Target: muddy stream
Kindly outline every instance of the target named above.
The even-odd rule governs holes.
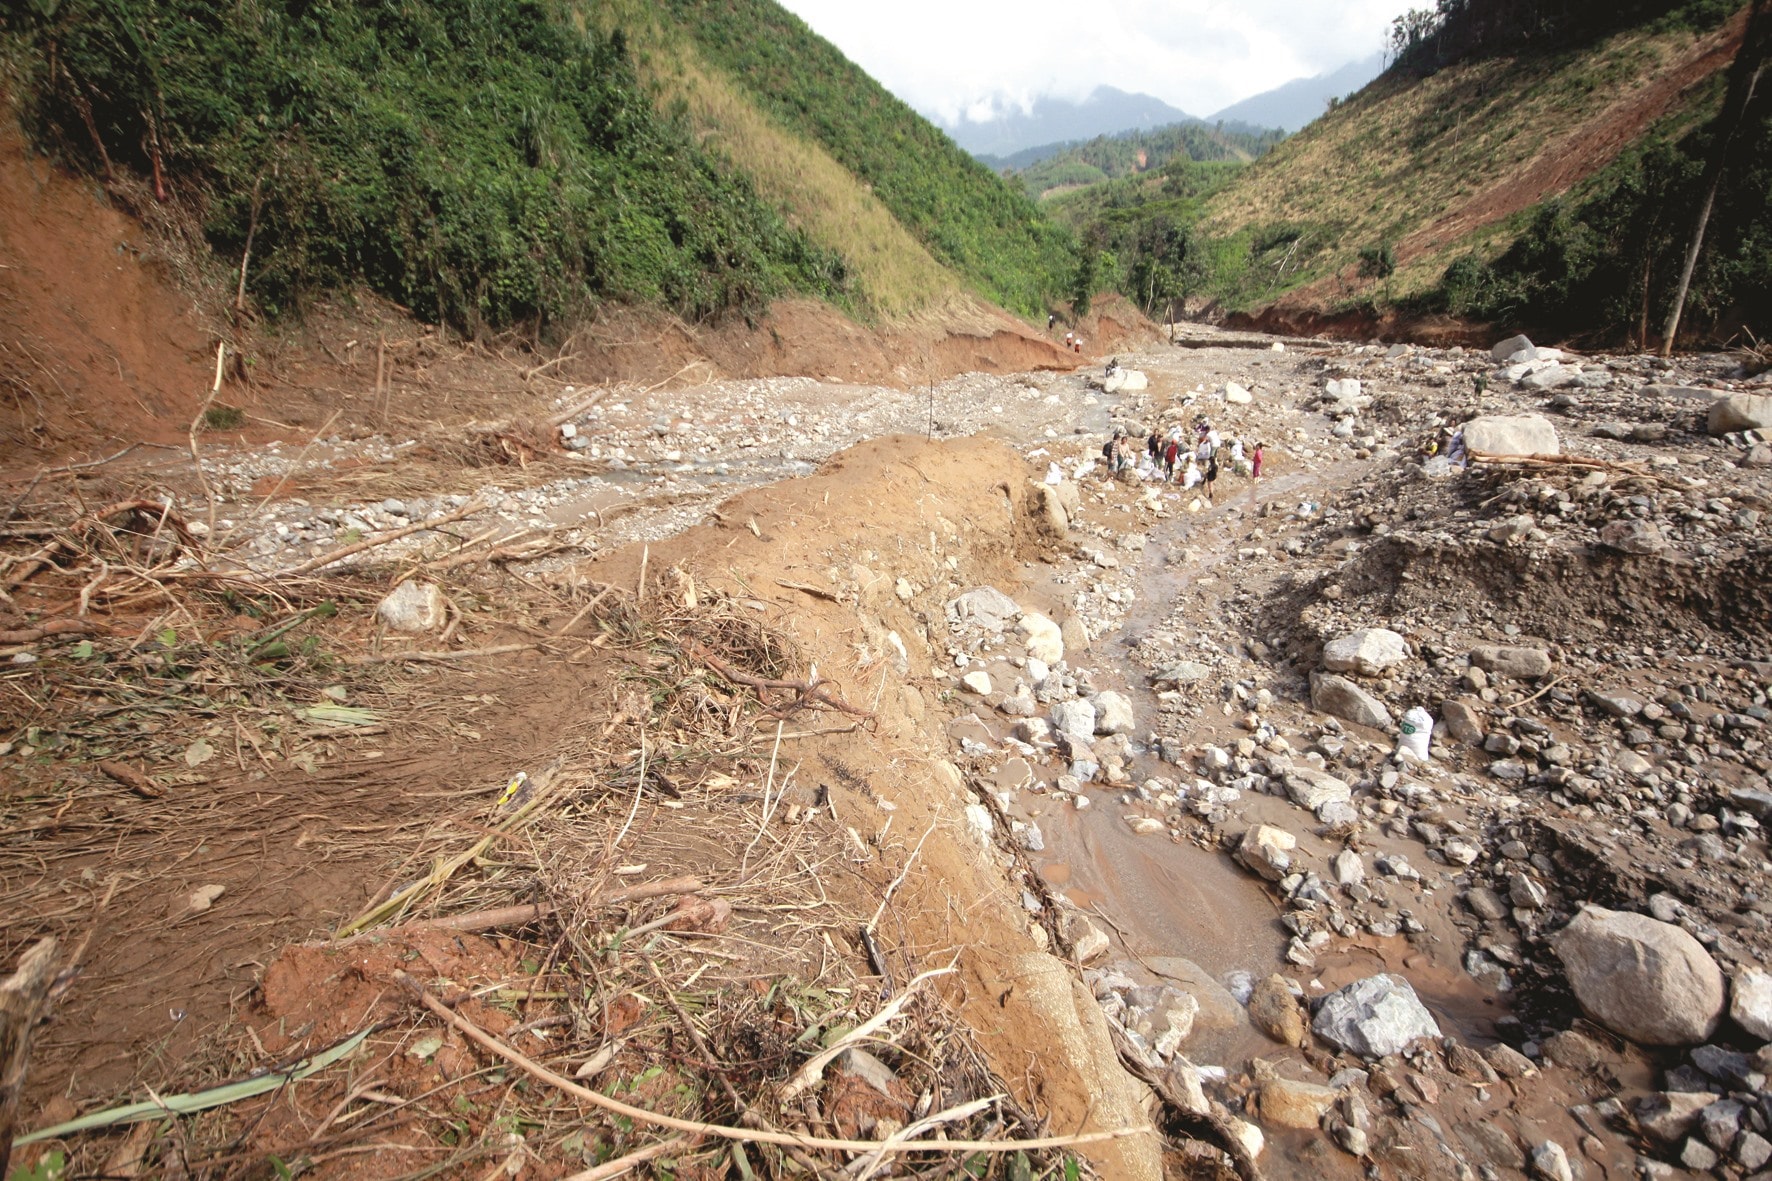
[[[1290,934],[1281,924],[1282,908],[1263,884],[1222,850],[1130,830],[1125,817],[1150,811],[1127,789],[1095,784],[1088,809],[1052,805],[1050,797],[1028,794],[1021,799],[1042,830],[1044,850],[1029,856],[1047,886],[1094,916],[1118,939],[1121,967],[1140,966],[1151,983],[1174,983],[1193,991],[1203,1007],[1188,1052],[1197,1062],[1239,1064],[1254,1056],[1272,1056],[1278,1047],[1250,1027],[1230,998],[1243,999],[1247,981],[1280,971],[1306,981],[1315,996],[1376,972],[1406,970],[1418,993],[1448,1033],[1467,1039],[1494,1039],[1494,1021],[1504,1015],[1489,992],[1465,973],[1458,959],[1464,936],[1445,918],[1446,907],[1400,896],[1396,911],[1425,925],[1426,938],[1363,936],[1349,947],[1322,955],[1314,970],[1303,972],[1283,961]],[[1151,526],[1142,556],[1121,556],[1136,567],[1133,602],[1116,630],[1093,638],[1088,651],[1072,662],[1093,669],[1095,688],[1119,690],[1132,701],[1140,735],[1148,734],[1164,705],[1131,655],[1146,632],[1166,627],[1194,644],[1231,642],[1188,621],[1186,598],[1199,607],[1273,575],[1272,558],[1255,558],[1261,569],[1239,568],[1239,547],[1263,507],[1278,516],[1358,478],[1364,466],[1342,465],[1330,472],[1306,467],[1253,482],[1222,478],[1216,504],[1198,513],[1183,512],[1180,488],[1164,490],[1175,510]],[[1259,795],[1238,801],[1247,824],[1269,823],[1295,833],[1314,864],[1323,864],[1339,845],[1315,837],[1315,819],[1285,799]],[[1242,736],[1232,711],[1209,706],[1182,729],[1187,746],[1232,745]],[[1053,610],[1076,590],[1051,567],[1039,567],[1019,593],[1031,609]],[[1192,772],[1162,763],[1156,750],[1139,741],[1127,769],[1133,784],[1157,776],[1188,783]],[[1361,851],[1422,856],[1421,845],[1372,832]],[[1106,404],[1084,415],[1095,439],[1110,429]],[[1056,770],[1036,766],[1035,779],[1056,780]],[[993,718],[987,727],[996,739],[1008,730]]]

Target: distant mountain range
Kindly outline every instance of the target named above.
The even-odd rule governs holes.
[[[1249,131],[1277,127],[1294,133],[1322,113],[1329,98],[1346,96],[1377,76],[1383,68],[1382,55],[1375,54],[1325,74],[1291,82],[1226,107],[1203,120],[1148,94],[1126,92],[1110,86],[1099,86],[1082,102],[1048,96],[1038,97],[1027,111],[1012,105],[985,120],[930,118],[969,153],[999,161],[1014,158],[1022,165],[1057,151],[1061,145],[1129,131],[1143,131],[1171,125],[1223,122]]]
[[[982,122],[963,118],[952,123],[930,116],[962,148],[975,155],[1006,156],[1037,146],[1088,139],[1125,130],[1147,130],[1179,123],[1193,123],[1201,120],[1150,95],[1130,93],[1108,86],[1099,86],[1081,102],[1047,96],[1037,98],[1027,112],[1015,105]]]
[[[1369,57],[1352,62],[1332,72],[1292,81],[1224,108],[1208,118],[1209,122],[1238,122],[1264,127],[1279,127],[1290,133],[1297,132],[1324,112],[1328,99],[1343,97],[1358,90],[1382,72],[1384,65],[1383,53],[1376,53]]]

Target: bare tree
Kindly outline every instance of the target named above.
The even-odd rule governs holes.
[[[1663,330],[1659,352],[1664,358],[1671,353],[1731,143],[1747,118],[1757,87],[1767,66],[1768,43],[1772,41],[1772,0],[1755,0],[1742,43],[1731,69],[1729,84],[1710,157],[1702,180],[1703,196],[1698,208],[1675,294]]]

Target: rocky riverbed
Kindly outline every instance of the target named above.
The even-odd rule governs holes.
[[[1207,338],[1121,358],[1144,382],[1105,381],[1100,370],[954,380],[910,391],[784,378],[673,390],[615,391],[562,422],[535,470],[493,479],[455,470],[450,486],[353,499],[338,475],[371,471],[385,484],[433,445],[419,440],[347,440],[205,459],[241,560],[273,568],[473,504],[486,506],[454,529],[551,536],[581,551],[667,535],[706,517],[729,492],[805,473],[855,441],[881,434],[993,434],[1021,451],[1040,510],[1041,551],[1016,586],[968,587],[913,569],[885,572],[942,659],[898,671],[944,702],[943,732],[976,797],[965,823],[1019,891],[1036,938],[1066,951],[1124,1041],[1187,1103],[1221,1118],[1273,1176],[1757,1176],[1772,1160],[1772,976],[1767,976],[1772,664],[1772,395],[1726,358],[1581,357],[1510,339],[1491,352]],[[1263,480],[1226,473],[1214,494],[1106,472],[1100,446],[1115,425],[1138,437],[1203,415],[1226,437],[1267,444]],[[820,591],[851,602],[858,592],[834,571]],[[421,552],[440,535],[420,530],[397,544]],[[330,479],[328,496],[286,494]]]

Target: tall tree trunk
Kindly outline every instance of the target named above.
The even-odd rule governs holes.
[[[1672,304],[1664,326],[1659,352],[1664,358],[1671,353],[1726,160],[1729,146],[1746,118],[1757,86],[1764,72],[1768,41],[1772,39],[1772,0],[1755,0],[1740,49],[1732,66],[1728,90],[1719,120],[1718,132],[1702,182],[1704,196],[1699,206]]]

